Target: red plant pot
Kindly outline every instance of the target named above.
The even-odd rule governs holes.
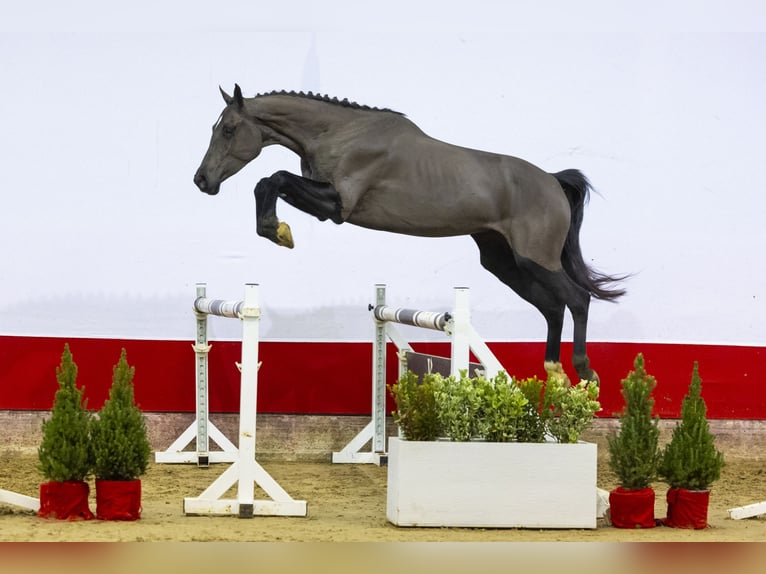
[[[38,517],[65,520],[89,520],[95,518],[89,508],[88,501],[90,489],[88,483],[84,481],[66,481],[60,482],[53,481],[40,484],[40,507],[38,511]]]
[[[112,520],[133,521],[140,518],[141,510],[141,480],[117,481],[96,479],[96,517],[101,520]]]
[[[668,506],[667,511],[667,517],[664,522],[666,526],[678,528],[703,529],[707,527],[707,519],[710,490],[699,491],[680,488],[672,488],[668,490],[666,498]]]
[[[625,489],[621,487],[611,491],[609,495],[611,524],[615,527],[632,529],[641,528],[652,528],[656,525],[654,516],[655,496],[654,490],[650,488],[636,489]]]

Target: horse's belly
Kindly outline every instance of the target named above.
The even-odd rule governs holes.
[[[445,237],[471,234],[485,227],[489,220],[489,215],[478,212],[475,205],[466,205],[443,198],[435,198],[413,193],[381,193],[367,192],[357,203],[347,218],[347,222],[366,228],[423,237]]]

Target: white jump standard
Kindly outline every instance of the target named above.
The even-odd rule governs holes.
[[[239,318],[244,302],[240,301],[226,301],[206,298],[206,285],[201,283],[196,286],[196,297],[194,305],[194,311],[196,318],[196,341],[192,347],[195,353],[195,368],[196,380],[195,391],[196,416],[191,425],[164,451],[155,453],[155,463],[195,463],[202,467],[207,467],[209,463],[234,462],[238,457],[238,449],[209,419],[208,355],[212,347],[207,340],[207,326],[208,314],[231,318]],[[210,452],[210,438],[222,449]],[[185,448],[196,439],[195,450],[190,451]]]
[[[305,501],[294,500],[267,472],[256,460],[256,418],[259,327],[261,312],[258,299],[258,284],[246,284],[244,301],[226,301],[197,298],[194,307],[197,313],[241,318],[243,331],[242,344],[238,457],[202,494],[193,498],[184,498],[183,508],[186,515],[232,515],[247,518],[257,515],[290,516],[307,516],[307,505]],[[272,500],[253,500],[256,484],[269,496]],[[237,499],[224,499],[220,498],[237,483]]]
[[[370,306],[375,324],[375,336],[373,344],[372,420],[339,452],[335,452],[332,459],[334,463],[369,463],[380,464],[386,461],[385,415],[386,393],[386,341],[391,340],[396,347],[399,360],[399,378],[407,372],[407,354],[414,354],[413,349],[395,327],[395,323],[445,332],[451,340],[450,374],[456,376],[463,370],[469,371],[470,352],[474,354],[481,364],[486,377],[490,378],[505,369],[472,327],[468,302],[468,289],[461,287],[455,288],[455,304],[452,313],[411,310],[386,306],[385,284],[376,284],[376,305]],[[360,451],[368,443],[372,444],[369,452]]]

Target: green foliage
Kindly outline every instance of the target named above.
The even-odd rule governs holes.
[[[599,393],[599,388],[597,384],[584,380],[572,387],[566,379],[558,377],[549,377],[546,386],[546,402],[549,407],[551,414],[547,421],[548,432],[560,443],[577,443],[581,434],[591,423],[595,413],[601,409],[598,399]]]
[[[528,400],[523,394],[517,385],[510,380],[505,372],[501,372],[491,381],[481,378],[480,383],[485,387],[484,394],[483,418],[486,423],[486,428],[484,434],[486,440],[493,442],[508,442],[516,440]]]
[[[482,417],[484,396],[488,386],[483,378],[479,380],[468,377],[466,372],[462,371],[459,378],[452,376],[445,378],[438,374],[432,375],[437,383],[434,387],[434,396],[436,405],[437,415],[442,431],[447,438],[454,441],[467,441],[475,437],[483,436],[486,431],[486,425]]]
[[[592,420],[594,413],[601,408],[597,400],[598,387],[584,382],[572,388],[567,381],[549,381],[548,390],[543,394],[543,382],[535,378],[518,381],[511,380],[503,371],[491,380],[481,377],[469,377],[462,371],[459,377],[443,377],[439,374],[426,374],[419,385],[417,375],[409,372],[390,388],[398,405],[393,417],[407,440],[430,440],[442,436],[454,441],[466,441],[477,438],[495,442],[545,442],[547,432],[560,442],[577,442],[581,432]]]
[[[434,384],[437,376],[425,374],[421,383],[416,374],[409,371],[395,383],[389,387],[398,407],[392,414],[405,439],[416,441],[433,441],[440,435],[440,428],[434,395]]]
[[[97,478],[109,480],[134,480],[145,472],[149,461],[151,450],[147,435],[147,430],[142,413],[135,404],[133,381],[135,368],[128,365],[125,348],[122,350],[119,362],[114,367],[112,384],[108,398],[99,412],[99,417],[92,422],[92,435],[94,454],[94,472]]]
[[[661,454],[658,447],[659,429],[659,417],[652,417],[654,399],[651,395],[656,385],[656,379],[645,372],[643,355],[639,353],[634,362],[634,368],[622,382],[622,393],[625,403],[623,410],[619,415],[620,425],[619,431],[611,433],[607,438],[610,456],[610,466],[617,475],[622,487],[628,489],[647,488],[657,476],[657,470]]]
[[[537,443],[545,441],[546,425],[546,420],[549,415],[550,411],[543,408],[543,393],[545,382],[535,377],[525,379],[517,380],[516,384],[527,401],[523,407],[521,416],[519,421],[516,440],[519,442],[526,442]]]
[[[671,440],[664,448],[659,468],[659,476],[671,486],[693,490],[707,490],[712,482],[720,478],[720,472],[724,464],[723,454],[715,448],[713,436],[710,432],[706,416],[706,404],[701,395],[701,381],[698,370],[698,363],[695,361],[688,394],[683,398],[681,420],[674,429]]]
[[[68,344],[65,344],[60,364],[56,369],[56,376],[59,386],[56,392],[52,408],[51,418],[42,422],[42,441],[38,449],[38,469],[46,479],[57,482],[85,480],[91,471],[93,455],[90,443],[89,431],[91,416],[86,407],[87,401],[83,400],[83,389],[76,388],[77,367],[73,360]]]

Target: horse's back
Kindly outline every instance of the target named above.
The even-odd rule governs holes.
[[[389,134],[388,148],[369,175],[368,181],[360,182],[364,187],[347,219],[351,223],[376,229],[429,237],[467,235],[489,230],[498,231],[511,240],[513,225],[529,229],[568,226],[568,202],[555,178],[529,162],[519,158],[457,146],[430,137],[419,130],[406,129]]]

